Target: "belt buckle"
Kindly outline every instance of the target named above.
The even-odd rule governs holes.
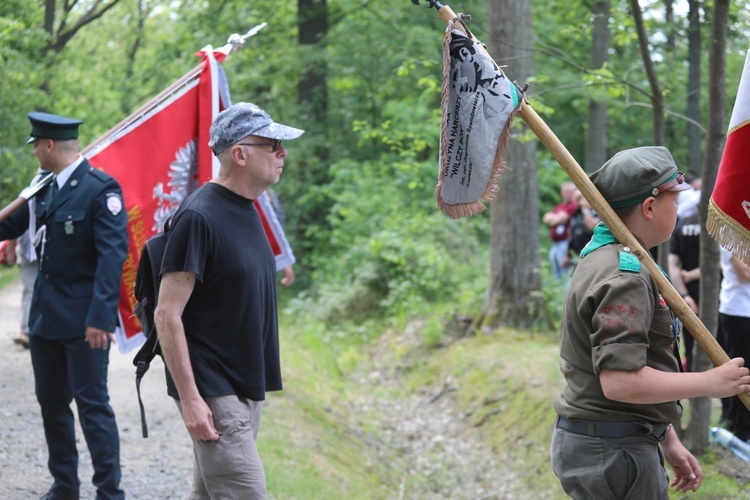
[[[669,430],[671,424],[666,424],[663,431],[657,435],[655,431],[656,431],[657,426],[662,424],[655,425],[651,423],[645,423],[650,433],[656,437],[658,442],[662,443],[665,441],[667,433]]]

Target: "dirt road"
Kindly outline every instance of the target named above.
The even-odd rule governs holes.
[[[143,396],[150,437],[142,439],[139,410],[135,389],[132,353],[123,355],[114,346],[110,355],[109,383],[111,403],[115,411],[120,432],[121,444],[122,485],[130,499],[153,499],[184,498],[188,497],[192,474],[192,448],[173,401],[166,395],[162,361],[157,357],[142,384]],[[47,454],[39,408],[34,393],[34,382],[28,350],[11,342],[18,333],[21,290],[20,279],[0,291],[0,412],[0,499],[21,500],[37,498],[48,490],[52,481],[46,466]],[[91,482],[93,472],[90,458],[79,426],[77,426],[81,499],[95,498],[95,489]]]

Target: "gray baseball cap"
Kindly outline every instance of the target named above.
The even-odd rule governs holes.
[[[211,126],[209,146],[213,151],[217,155],[240,140],[249,135],[254,135],[271,139],[286,140],[294,139],[303,134],[303,130],[291,127],[274,122],[266,112],[255,104],[240,102],[222,111],[216,118]]]
[[[659,146],[647,146],[620,151],[609,160],[598,170],[590,175],[590,179],[610,205],[614,208],[622,208],[638,204],[651,196],[655,196],[664,191],[685,191],[693,188],[685,181],[685,175],[679,171],[672,156],[666,147]]]

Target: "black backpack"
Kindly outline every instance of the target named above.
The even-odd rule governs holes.
[[[148,435],[144,406],[141,399],[140,386],[141,380],[150,367],[151,362],[155,356],[162,354],[154,321],[154,314],[158,297],[160,281],[160,270],[168,237],[169,221],[164,225],[164,231],[156,234],[147,240],[142,250],[136,274],[134,289],[134,295],[137,301],[133,311],[139,320],[146,340],[133,359],[133,363],[136,368],[136,386],[141,416],[143,437],[147,439]]]

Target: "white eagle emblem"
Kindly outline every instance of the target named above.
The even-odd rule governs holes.
[[[170,165],[168,175],[170,179],[166,185],[170,190],[166,192],[163,183],[159,182],[153,188],[153,198],[157,200],[157,207],[154,213],[155,224],[153,228],[157,232],[162,230],[166,221],[176,212],[180,205],[198,186],[197,140],[193,139],[177,151],[175,160]]]

